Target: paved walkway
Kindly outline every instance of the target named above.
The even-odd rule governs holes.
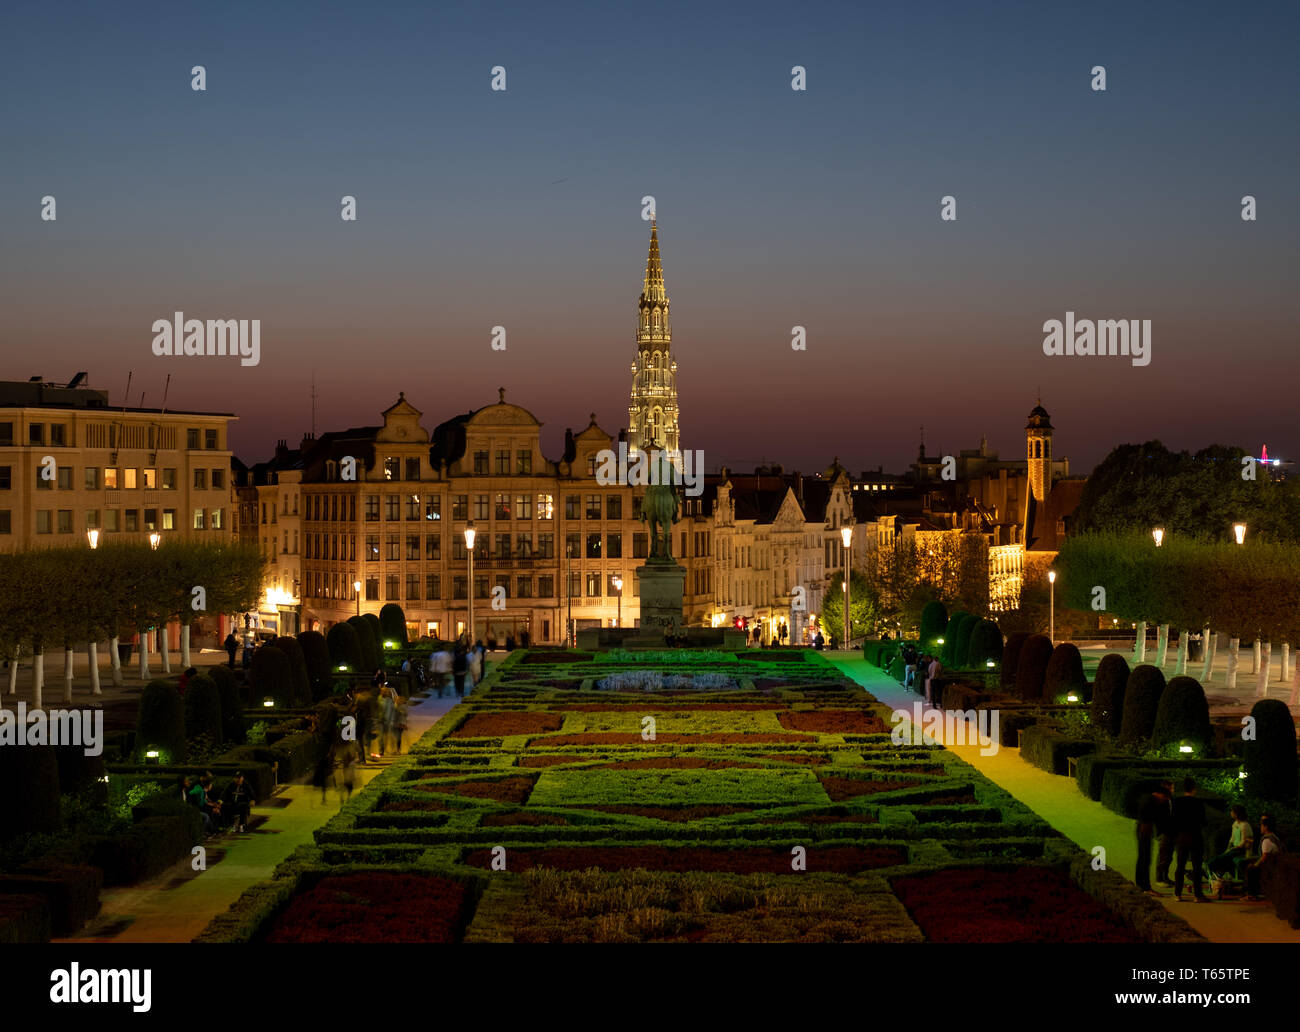
[[[101,913],[75,936],[61,942],[189,942],[217,915],[227,910],[249,886],[270,877],[275,867],[301,845],[313,842],[313,832],[337,813],[342,802],[334,792],[323,805],[317,790],[309,784],[293,784],[283,787],[267,804],[253,807],[252,817],[264,816],[266,821],[243,835],[224,834],[207,840],[208,870],[193,872],[190,859],[182,860],[152,880],[134,886],[106,889],[101,893]],[[408,707],[408,741],[413,742],[459,701],[455,698],[441,699],[433,696]],[[361,767],[358,789],[370,781],[385,765],[378,764]]]
[[[1137,847],[1134,822],[1116,814],[1082,794],[1073,779],[1047,773],[1021,759],[1017,748],[1001,748],[993,756],[982,756],[978,745],[950,747],[952,751],[1090,854],[1095,845],[1105,846],[1107,866],[1128,875],[1136,869]],[[1185,886],[1185,902],[1175,902],[1170,889],[1162,892],[1160,902],[1214,942],[1300,942],[1300,929],[1293,929],[1276,917],[1271,904],[1229,901],[1200,905],[1191,902],[1191,890]],[[911,713],[919,696],[903,688],[897,681],[867,663],[858,652],[826,653],[827,658],[884,704]]]

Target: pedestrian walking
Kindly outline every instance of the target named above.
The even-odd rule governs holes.
[[[229,632],[223,643],[229,658],[229,666],[231,670],[235,670],[236,660],[236,654],[238,647],[238,641],[233,632]]]
[[[1171,829],[1175,837],[1175,899],[1181,901],[1186,865],[1190,858],[1192,888],[1196,902],[1211,902],[1204,893],[1202,882],[1203,873],[1204,829],[1206,822],[1205,804],[1196,795],[1197,787],[1193,778],[1184,779],[1182,795],[1173,801],[1171,823]]]
[[[1152,895],[1156,894],[1151,886],[1150,873],[1152,858],[1152,844],[1158,828],[1166,826],[1169,813],[1169,796],[1163,783],[1145,797],[1139,808],[1136,829],[1138,844],[1138,852],[1135,883],[1141,889]]]

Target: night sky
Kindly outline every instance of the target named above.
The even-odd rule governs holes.
[[[1174,448],[1221,442],[1296,457],[1300,358],[1296,346],[1300,89],[1296,4],[1140,3],[851,3],[463,4],[173,3],[114,5],[8,2],[0,13],[0,355],[0,378],[66,380],[81,369],[118,404],[132,369],[132,404],[158,405],[170,371],[169,407],[238,412],[232,445],[248,462],[268,457],[280,436],[295,443],[310,426],[309,378],[316,377],[319,431],[372,423],[403,389],[431,427],[449,416],[496,401],[497,386],[543,421],[543,449],[558,457],[565,426],[625,426],[636,314],[649,234],[640,198],[655,195],[679,376],[684,447],[703,449],[708,468],[767,460],[814,471],[838,454],[848,467],[901,470],[914,456],[921,423],[931,453],[977,446],[982,433],[1006,458],[1022,456],[1024,418],[1040,391],[1057,429],[1057,452],[1085,472],[1116,443],[1159,437]],[[262,363],[250,369],[229,358],[158,358],[150,352],[151,324],[180,310],[188,317],[262,319]],[[1143,369],[1120,357],[1044,357],[1042,323],[1070,311],[1080,318],[1152,320],[1153,362]],[[500,323],[509,333],[506,352],[490,350],[490,329]],[[491,66],[506,66],[508,92],[489,90]],[[939,220],[940,197],[957,197],[957,222]],[[1258,222],[1241,221],[1242,195],[1258,198]],[[357,197],[358,221],[339,219],[342,195]],[[794,64],[807,67],[808,92],[790,90]],[[807,327],[808,351],[790,350],[793,325]],[[1091,67],[1106,66],[1107,92],[1090,90]],[[206,66],[207,92],[190,90],[193,65]],[[57,222],[39,218],[45,194],[57,197]]]

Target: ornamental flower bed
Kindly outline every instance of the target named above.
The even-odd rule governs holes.
[[[515,776],[496,780],[485,780],[442,782],[437,783],[417,782],[414,787],[426,791],[451,794],[464,797],[487,799],[515,804],[524,804],[533,789],[534,777]]]
[[[814,735],[795,733],[704,733],[700,734],[658,733],[654,741],[659,744],[773,744],[817,741]],[[594,732],[593,733],[563,734],[529,740],[528,747],[596,746],[601,745],[635,745],[646,744],[640,733]]]
[[[541,712],[489,712],[472,714],[462,726],[448,736],[454,739],[509,736],[513,735],[536,734],[559,730],[563,722],[561,715]]]
[[[632,815],[667,821],[682,822],[705,818],[752,812],[753,807],[720,804],[714,805],[683,806],[678,808],[625,805],[586,805],[581,808],[600,812]]]
[[[1015,869],[957,868],[904,876],[893,880],[893,890],[929,941],[956,943],[1015,943],[1082,942],[1128,943],[1141,941],[1106,908],[1080,889],[1064,873],[1044,867],[1026,866]]]
[[[878,734],[890,730],[880,718],[861,710],[815,710],[811,711],[789,711],[778,714],[777,718],[782,727],[790,730],[838,734]]]
[[[841,801],[863,796],[915,787],[927,783],[918,779],[889,781],[848,777],[842,777],[824,774],[819,779],[828,796],[834,801]]]
[[[792,870],[790,849],[784,847],[724,848],[641,846],[556,846],[539,848],[515,848],[507,851],[507,869],[516,872],[539,867],[578,871],[594,868],[607,871],[641,869],[657,871],[691,871],[784,874],[800,873]],[[907,863],[907,850],[900,846],[813,846],[807,849],[807,871],[848,874],[896,866]],[[466,854],[464,862],[470,866],[488,868],[491,862],[491,850],[479,849]]]
[[[467,906],[465,885],[455,880],[433,876],[381,872],[330,876],[321,879],[313,888],[292,898],[287,908],[272,921],[266,935],[267,942],[286,943],[321,942],[347,942],[454,943],[465,921]]]

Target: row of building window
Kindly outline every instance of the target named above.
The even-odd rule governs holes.
[[[119,490],[153,489],[173,490],[177,489],[177,468],[153,468],[85,466],[83,470],[82,490]],[[72,490],[75,482],[75,466],[54,466],[52,478],[44,473],[45,466],[38,466],[35,472],[35,485],[38,490]],[[193,487],[202,490],[210,489],[223,490],[226,484],[226,470],[219,468],[210,469],[202,468],[193,470]],[[9,490],[12,486],[12,466],[0,466],[0,490]]]
[[[364,598],[368,601],[437,601],[443,599],[441,574],[407,574],[404,579],[398,574],[390,574],[383,578],[384,594],[380,595],[380,576],[367,576],[364,582]],[[474,577],[475,599],[490,599],[494,588],[502,588],[507,598],[530,599],[556,599],[554,575],[509,577],[483,575]],[[622,574],[592,572],[587,574],[571,573],[568,579],[568,598],[616,597],[621,593],[615,582]],[[351,600],[357,597],[347,574],[306,571],[307,597],[322,599],[334,598]],[[450,597],[454,600],[466,600],[468,596],[468,576],[453,576]]]
[[[29,423],[27,445],[32,446],[71,447],[75,445],[67,425],[62,423]],[[217,450],[219,441],[218,429],[187,428],[187,450]],[[15,446],[13,421],[2,421],[0,425],[0,446]],[[116,425],[109,425],[110,436],[105,446],[117,448]],[[155,426],[149,428],[149,448],[155,448]],[[48,441],[46,429],[48,424]]]
[[[519,521],[549,521],[555,518],[554,496],[550,494],[518,494],[498,493],[473,495],[461,494],[452,496],[451,519],[456,520],[513,519]],[[408,495],[389,494],[382,497],[382,512],[384,521],[395,522],[400,520],[433,522],[442,520],[442,495],[422,495],[412,493]],[[622,495],[566,495],[565,502],[565,519],[623,520]],[[307,496],[305,518],[310,521],[356,521],[356,496],[314,494]],[[381,517],[381,495],[371,494],[364,498],[364,517],[367,522],[378,522]],[[632,518],[640,518],[640,498],[634,498]],[[276,511],[272,504],[269,522],[275,522]],[[263,502],[263,523],[267,523],[267,507]]]
[[[178,529],[176,509],[140,509],[85,509],[85,530],[99,530],[104,532],[173,531]],[[74,510],[55,510],[44,509],[36,511],[36,534],[71,534],[76,532],[74,525]],[[196,530],[222,530],[225,524],[223,509],[205,510],[197,507],[192,513],[192,528]],[[0,534],[12,534],[12,510],[0,510]]]

